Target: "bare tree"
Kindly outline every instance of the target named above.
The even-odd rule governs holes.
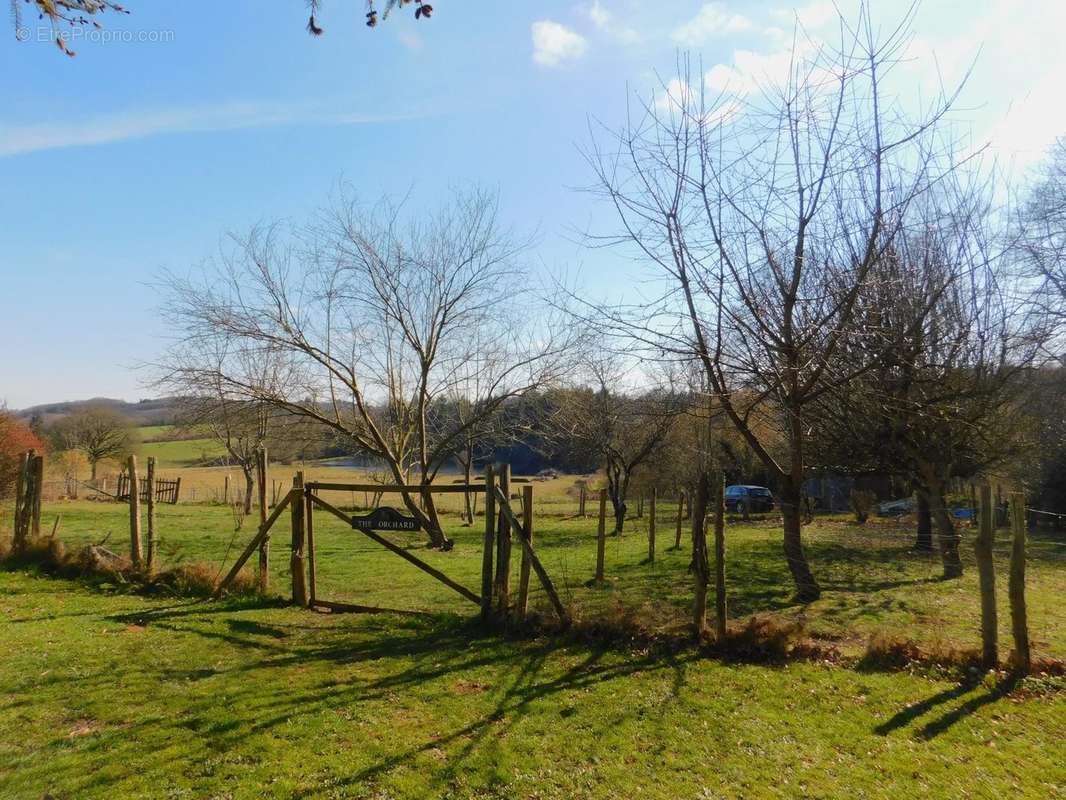
[[[99,462],[109,459],[120,460],[131,452],[136,444],[136,437],[130,421],[115,411],[103,406],[87,406],[54,423],[51,433],[62,448],[81,451],[89,462],[91,471],[91,480],[96,481]]]
[[[1044,341],[1045,329],[1041,317],[1032,313],[1016,269],[993,236],[987,191],[950,196],[950,208],[930,215],[927,223],[900,237],[875,267],[878,278],[864,289],[858,323],[892,332],[896,346],[858,379],[823,396],[809,415],[816,439],[835,461],[902,476],[914,486],[935,524],[946,578],[961,576],[960,537],[944,498],[951,479],[974,480],[1013,461],[1028,447],[1029,439],[1020,405],[1025,392],[1022,381]],[[869,357],[846,347],[840,359],[862,363]],[[932,549],[928,532],[917,539],[917,549]],[[931,291],[938,297],[930,310],[927,303]],[[861,350],[865,345],[857,339],[852,346]]]
[[[627,499],[631,484],[638,469],[651,461],[664,446],[674,425],[685,406],[684,398],[667,386],[649,386],[643,379],[635,386],[627,385],[635,369],[624,362],[624,357],[603,350],[584,358],[584,378],[589,382],[566,391],[551,420],[556,439],[565,442],[567,447],[579,449],[597,456],[604,470],[615,522],[614,534],[623,533],[627,510]]]
[[[1038,282],[1040,290],[1033,297],[1057,324],[1057,335],[1051,341],[1056,348],[1055,355],[1062,361],[1064,350],[1061,336],[1066,332],[1066,138],[1060,138],[1052,147],[1038,177],[1019,208],[1017,231],[1015,242],[1016,249],[1022,260],[1029,268],[1031,277]]]
[[[166,381],[218,385],[228,394],[317,422],[384,466],[395,483],[429,485],[462,445],[468,432],[482,426],[507,401],[551,380],[559,369],[566,342],[554,336],[551,321],[538,313],[536,299],[515,262],[522,248],[498,223],[496,196],[478,190],[458,194],[435,215],[405,215],[404,207],[385,201],[369,209],[344,196],[289,238],[278,226],[253,230],[196,278],[167,277],[170,303],[166,314],[179,339],[162,365]],[[448,548],[431,493],[404,493],[403,504],[421,522],[434,546]],[[480,399],[466,417],[448,422],[433,416],[440,403],[470,385],[473,375],[481,376]],[[225,358],[189,363],[188,355],[208,343]],[[246,363],[257,358],[270,368],[249,370]],[[481,352],[494,353],[490,364],[478,358]]]
[[[669,85],[666,98],[641,104],[608,148],[596,143],[589,155],[601,192],[615,208],[622,231],[599,241],[633,247],[653,269],[661,291],[650,300],[601,310],[608,327],[645,345],[649,354],[699,362],[717,402],[780,486],[785,555],[800,600],[816,599],[820,592],[804,551],[801,533],[801,496],[805,476],[806,408],[823,394],[868,369],[893,345],[881,332],[856,328],[857,301],[875,266],[902,230],[910,205],[932,186],[949,178],[954,166],[936,132],[952,98],[940,97],[919,120],[912,120],[885,93],[882,84],[906,45],[911,14],[886,36],[879,38],[865,6],[853,28],[842,18],[836,48],[812,42],[796,45],[787,81],[746,99],[726,94],[712,96],[684,64],[680,82]],[[882,343],[868,348],[867,362],[844,368],[836,356],[853,336]],[[751,422],[758,415],[777,419],[783,449],[775,454]]]

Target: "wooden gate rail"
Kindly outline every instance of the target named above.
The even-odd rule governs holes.
[[[460,584],[456,583],[441,572],[390,541],[370,530],[352,528],[380,544],[459,593],[477,605],[481,606],[481,597]],[[314,504],[352,526],[352,517],[346,514],[315,495],[308,494]],[[323,487],[323,484],[308,484],[308,490],[315,486]]]
[[[293,502],[293,494],[297,495],[296,503],[300,501],[300,492],[296,490],[286,494],[264,523],[260,525],[258,531],[227,575],[215,590],[213,597],[217,599],[237,575],[248,559],[259,547],[269,533],[270,529],[290,502]]]
[[[321,491],[345,491],[410,494],[415,495],[441,493],[473,493],[486,491],[485,486],[444,484],[356,484],[317,482],[309,482],[304,486],[312,492]]]
[[[519,539],[530,564],[540,580],[560,620],[565,626],[569,626],[570,619],[547,572],[534,551],[531,542],[530,533],[520,521],[511,508],[506,494],[498,484],[495,488],[496,498],[502,513],[507,516],[510,523],[519,533]]]

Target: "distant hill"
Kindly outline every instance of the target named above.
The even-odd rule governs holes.
[[[36,415],[42,416],[46,425],[77,411],[87,407],[101,406],[110,408],[128,418],[137,426],[162,425],[175,424],[180,398],[171,397],[167,398],[146,399],[133,403],[111,398],[98,397],[85,400],[69,401],[38,405],[16,411],[17,416],[28,419]]]

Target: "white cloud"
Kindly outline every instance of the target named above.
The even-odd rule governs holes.
[[[557,67],[581,58],[588,50],[587,40],[581,35],[561,24],[550,20],[542,20],[533,23],[531,29],[533,48],[533,60],[542,66]]]
[[[775,9],[771,14],[789,28],[798,22],[799,26],[808,31],[813,31],[823,28],[838,18],[838,11],[834,3],[827,0],[816,0],[806,5],[796,8],[787,8]]]
[[[675,78],[670,80],[661,94],[656,93],[655,106],[659,111],[665,112],[682,110],[692,98],[692,88],[686,81]]]
[[[640,41],[640,35],[636,29],[618,22],[615,14],[610,11],[598,0],[594,1],[583,10],[596,29],[605,34],[624,44],[632,44]]]
[[[106,144],[164,134],[220,131],[292,125],[352,125],[387,121],[402,118],[332,111],[333,106],[282,105],[268,103],[236,102],[222,105],[140,110],[101,115],[76,121],[5,125],[0,128],[0,158],[53,149]]]
[[[672,34],[674,41],[685,47],[698,47],[714,37],[751,30],[754,26],[750,19],[740,14],[730,11],[722,2],[705,3],[694,18],[675,29]]]
[[[761,87],[780,87],[787,84],[792,70],[793,59],[802,57],[789,49],[766,53],[762,53],[749,50],[735,50],[733,56],[733,65],[718,64],[711,68],[704,77],[706,87],[716,92],[721,92],[741,96],[753,93]]]

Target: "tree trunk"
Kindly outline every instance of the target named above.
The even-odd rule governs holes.
[[[1013,665],[1015,671],[1021,674],[1029,674],[1031,667],[1031,653],[1027,622],[1027,615],[1025,591],[1026,529],[1025,495],[1013,492],[1010,499],[1010,511],[1012,534],[1012,543],[1008,589],[1011,611],[1012,633],[1014,642]]]
[[[95,484],[97,478],[97,474],[98,462],[95,460],[90,460],[91,475],[90,476],[91,481]]]
[[[802,494],[801,483],[787,476],[781,486],[781,503],[783,519],[784,553],[796,590],[796,599],[804,603],[819,599],[820,588],[810,569],[802,543],[802,529],[801,508]]]
[[[930,487],[929,493],[931,512],[932,517],[937,529],[937,535],[943,568],[943,576],[946,580],[963,576],[963,567],[959,551],[960,535],[947,509],[943,494],[942,484],[936,483]]]
[[[710,569],[707,549],[706,520],[709,491],[709,475],[699,474],[691,505],[692,537],[692,570],[694,581],[694,595],[693,619],[696,636],[701,637],[707,631],[706,618],[707,599],[710,575]]]
[[[254,464],[251,462],[242,462],[241,466],[244,476],[246,485],[243,500],[243,511],[245,515],[251,515],[253,497],[255,490],[255,481]]]
[[[979,515],[979,529],[974,545],[977,570],[978,570],[981,607],[982,656],[982,664],[987,669],[995,668],[998,663],[998,631],[993,553],[994,539],[994,521],[990,487],[984,484],[981,488],[981,499]]]
[[[715,566],[716,620],[716,635],[719,642],[723,642],[726,636],[727,628],[727,613],[726,590],[724,512],[725,508],[724,496],[725,482],[724,473],[720,472],[715,476],[714,491],[715,523],[714,534]]]
[[[924,488],[916,490],[917,504],[916,512],[917,518],[917,531],[914,549],[919,552],[933,552],[932,523],[929,494]]]
[[[464,494],[464,516],[465,520],[468,525],[473,525],[474,521],[473,498],[473,493],[468,489]],[[467,457],[464,463],[464,478],[468,488],[472,481],[472,457],[468,452]]]

